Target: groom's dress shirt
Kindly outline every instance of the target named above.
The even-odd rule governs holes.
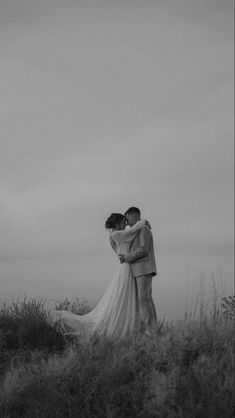
[[[147,226],[143,226],[132,242],[130,246],[130,250],[129,254],[125,256],[125,261],[131,264],[132,271],[135,277],[152,274],[154,277],[157,273],[156,262],[155,258],[154,251],[153,237],[151,231]]]

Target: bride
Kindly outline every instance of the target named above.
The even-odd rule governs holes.
[[[119,265],[105,293],[95,308],[85,315],[78,315],[65,310],[57,310],[52,313],[52,320],[65,335],[82,335],[86,337],[90,337],[96,333],[104,335],[115,339],[124,337],[131,332],[137,327],[138,319],[137,292],[135,280],[129,263],[124,263]],[[129,229],[125,230],[126,220],[124,215],[117,213],[113,213],[107,220],[104,227],[110,231],[110,243],[117,255],[121,254],[128,255],[129,247],[131,242],[139,231],[147,222],[143,219],[139,221]]]

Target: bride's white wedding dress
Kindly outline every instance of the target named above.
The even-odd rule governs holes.
[[[129,263],[122,264],[118,264],[117,269],[111,282],[103,296],[96,307],[90,313],[83,315],[77,315],[65,310],[57,310],[52,313],[52,321],[57,324],[60,329],[64,334],[75,335],[82,335],[86,337],[90,337],[96,333],[104,335],[113,338],[122,338],[134,330],[138,322],[138,315],[137,294],[136,283]],[[145,220],[140,220],[132,227],[126,230],[112,231],[111,238],[115,244],[117,254],[128,254],[130,243],[145,223]]]

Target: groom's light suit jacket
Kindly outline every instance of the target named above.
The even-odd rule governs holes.
[[[130,263],[133,273],[134,277],[138,277],[147,275],[151,274],[152,276],[156,276],[157,274],[156,260],[155,259],[153,238],[151,230],[148,226],[143,226],[134,239],[130,245],[130,250],[129,254],[125,256],[126,262]]]

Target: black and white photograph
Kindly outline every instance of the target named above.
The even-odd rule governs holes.
[[[0,0],[0,417],[5,418],[232,418],[234,411],[234,41],[234,1],[227,0]]]

